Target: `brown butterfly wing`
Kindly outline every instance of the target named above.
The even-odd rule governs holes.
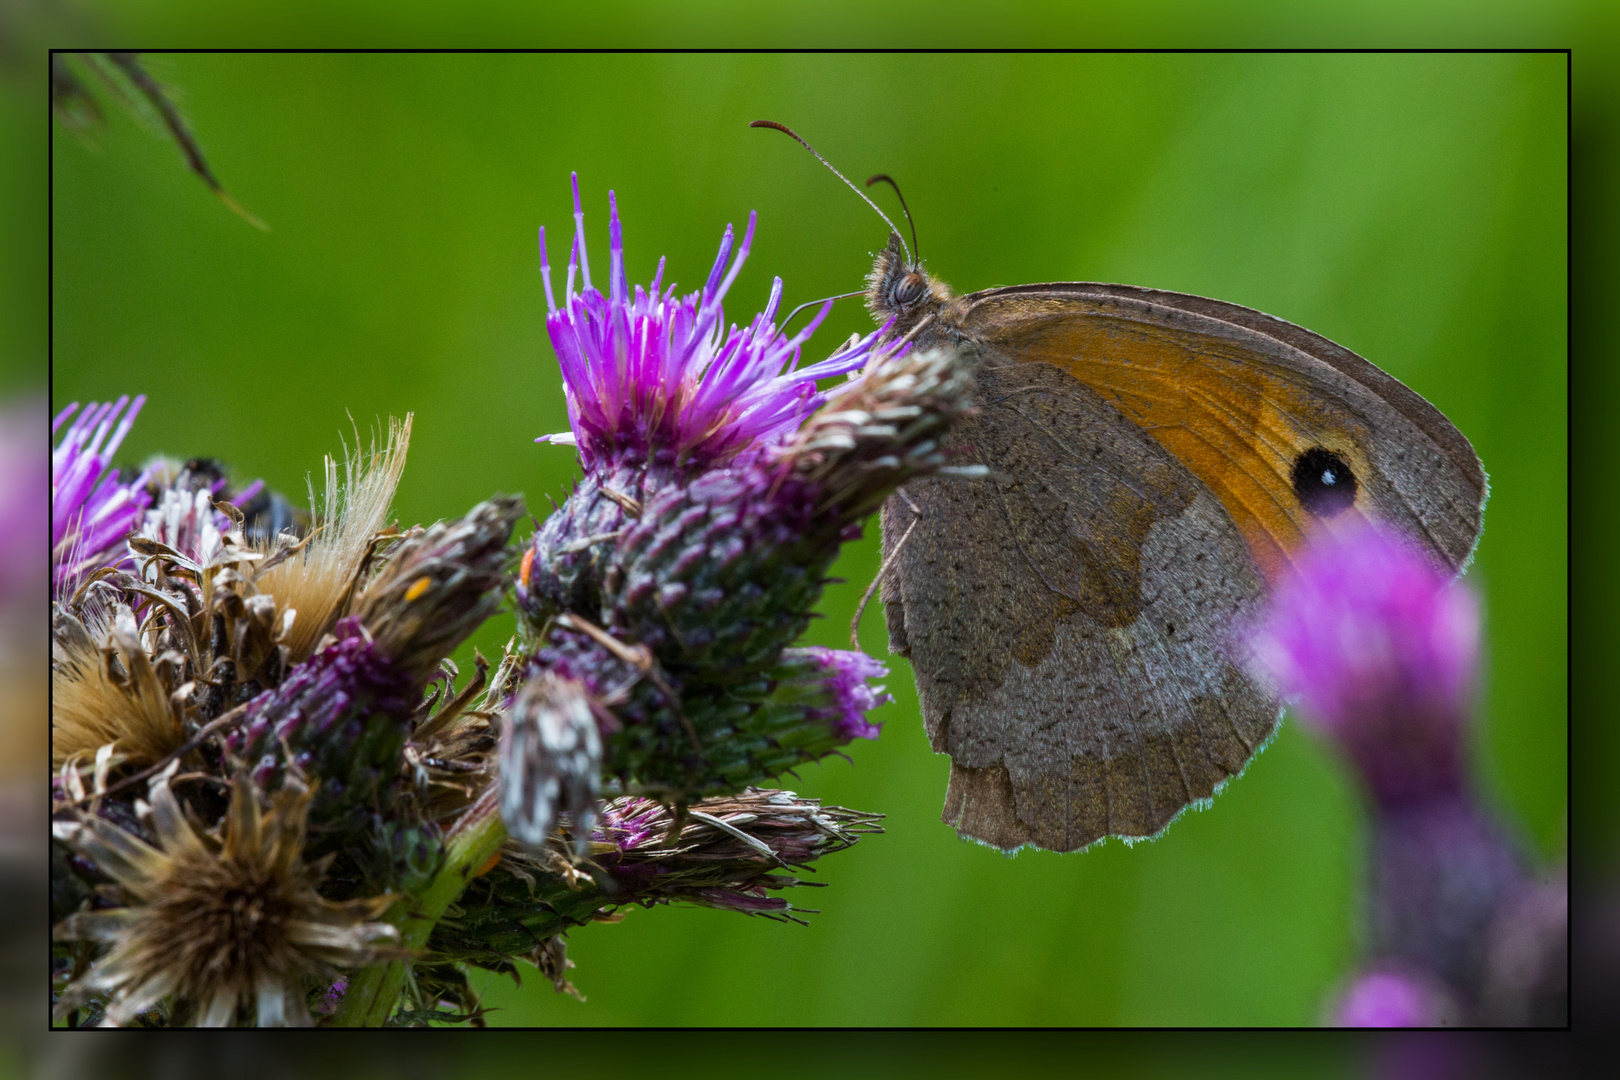
[[[952,433],[958,453],[993,470],[987,480],[934,479],[907,486],[923,517],[884,585],[891,643],[913,661],[930,741],[954,759],[944,818],[964,834],[1005,849],[1025,843],[1069,851],[1103,835],[1149,836],[1243,765],[1276,725],[1276,705],[1232,662],[1232,628],[1249,618],[1319,518],[1295,490],[1292,473],[1302,451],[1326,447],[1352,467],[1358,483],[1353,504],[1334,513],[1387,521],[1422,539],[1452,567],[1467,561],[1479,534],[1486,479],[1467,440],[1422,398],[1351,352],[1298,327],[1232,304],[1130,287],[1074,284],[1020,287],[975,294],[946,310],[934,342],[957,344],[978,358],[980,413]],[[885,550],[892,553],[913,514],[893,499],[884,518]]]
[[[931,745],[953,759],[944,819],[965,835],[1006,850],[1028,843],[1059,851],[1075,850],[1105,835],[1149,836],[1240,769],[1276,725],[1277,707],[1228,656],[1229,628],[1253,613],[1266,594],[1263,577],[1221,505],[1172,455],[1090,389],[1049,364],[1021,362],[991,346],[967,346],[978,353],[978,414],[955,428],[950,439],[963,460],[991,468],[986,479],[937,478],[914,482],[905,489],[922,514],[883,587],[893,648],[911,655]],[[914,515],[897,499],[885,508],[884,541],[891,551]]]
[[[1455,569],[1465,564],[1480,536],[1487,480],[1471,444],[1442,414],[1419,395],[1357,355],[1305,329],[1243,307],[1203,298],[1118,285],[1064,284],[997,289],[963,298],[960,334],[987,342],[1024,361],[1051,363],[1089,386],[1168,449],[1220,498],[1269,578],[1276,578],[1320,519],[1296,494],[1291,473],[1301,454],[1317,446],[1342,458],[1352,469],[1359,488],[1349,516],[1385,522],[1428,544],[1433,554]]]

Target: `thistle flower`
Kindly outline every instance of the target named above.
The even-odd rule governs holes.
[[[236,778],[220,836],[198,831],[172,793],[173,766],[151,784],[150,822],[156,846],[90,813],[56,827],[64,839],[113,878],[127,901],[123,906],[75,913],[55,928],[56,939],[90,941],[110,948],[63,988],[54,1010],[59,1019],[94,998],[108,997],[103,1022],[111,1027],[130,1023],[170,998],[169,1022],[178,1025],[225,1026],[245,1022],[264,1026],[309,1025],[308,993],[341,969],[385,957],[398,935],[392,926],[371,921],[393,902],[389,896],[334,904],[319,893],[323,869],[303,860],[304,825],[311,795],[292,786],[271,797],[267,813],[250,783]]]
[[[562,368],[571,434],[547,436],[540,440],[576,444],[588,472],[620,457],[646,462],[656,458],[711,467],[775,442],[809,416],[824,400],[814,381],[861,368],[876,334],[810,367],[797,370],[800,348],[831,310],[831,301],[792,339],[778,332],[774,321],[782,296],[782,281],[775,278],[767,307],[744,329],[725,326],[723,301],[747,257],[754,236],[754,214],[733,260],[733,228],[726,227],[714,265],[702,290],[677,299],[674,285],[663,288],[663,260],[648,287],[629,289],[624,274],[622,232],[614,195],[610,192],[610,276],[607,296],[592,287],[576,173],[573,178],[575,232],[570,251],[562,308],[555,301],[543,227],[540,231],[541,271],[548,303],[547,329]],[[574,291],[577,270],[584,290]]]
[[[1450,1015],[1474,1016],[1480,1007],[1494,926],[1526,886],[1518,858],[1469,790],[1462,765],[1479,641],[1479,613],[1473,595],[1401,537],[1367,526],[1322,535],[1277,591],[1269,618],[1249,642],[1255,671],[1298,700],[1303,720],[1337,744],[1358,771],[1374,810],[1368,934],[1369,972],[1344,1002],[1340,1015],[1394,1016],[1403,1009],[1430,1024]],[[1436,983],[1456,1008],[1437,1011],[1439,997],[1402,991],[1380,971]]]
[[[519,603],[537,626],[558,609],[599,617],[600,567],[615,537],[642,515],[642,507],[675,476],[754,460],[812,414],[827,398],[815,385],[818,379],[857,370],[867,363],[878,333],[852,341],[822,362],[799,369],[800,349],[830,311],[831,301],[793,338],[779,333],[774,322],[781,301],[782,282],[775,278],[768,306],[743,329],[725,326],[723,298],[741,270],[754,236],[754,216],[733,259],[733,231],[727,227],[713,268],[702,290],[680,298],[662,284],[663,261],[648,288],[629,290],[624,279],[622,237],[615,200],[610,192],[610,283],[607,297],[592,287],[576,176],[574,180],[575,223],[562,308],[555,301],[542,228],[540,235],[542,274],[548,302],[548,332],[561,365],[571,431],[537,440],[576,445],[587,476],[567,503],[541,527],[518,587]],[[574,291],[575,270],[581,274],[583,291]]]
[[[829,807],[790,792],[749,788],[735,795],[700,801],[689,806],[674,837],[675,810],[653,799],[627,796],[606,803],[589,835],[589,860],[577,865],[569,861],[577,836],[568,830],[554,834],[544,849],[508,844],[496,869],[473,882],[463,899],[459,916],[440,924],[429,943],[436,953],[499,970],[571,927],[609,917],[622,906],[686,903],[789,921],[807,913],[776,893],[796,885],[813,885],[791,871],[810,868],[819,858],[854,845],[862,835],[879,832],[880,815]]]
[[[612,267],[607,297],[591,288],[576,186],[576,229],[563,309],[552,298],[549,263],[541,256],[551,312],[547,325],[565,375],[572,435],[550,437],[578,445],[586,475],[567,502],[544,522],[522,564],[516,589],[520,609],[536,638],[531,677],[557,672],[578,683],[600,726],[603,771],[628,792],[656,793],[677,802],[734,791],[876,733],[863,715],[883,699],[864,682],[882,670],[875,662],[820,656],[832,673],[788,648],[805,630],[839,548],[894,489],[911,477],[950,469],[938,437],[968,406],[971,376],[954,351],[874,353],[881,332],[852,341],[823,363],[798,368],[799,350],[822,316],[790,340],[774,328],[782,284],[746,330],[722,334],[721,303],[752,240],[753,222],[733,263],[729,230],[705,288],[677,302],[658,274],[650,290],[627,290],[616,204],[611,215]],[[817,390],[815,379],[842,373],[852,377],[834,391]],[[584,270],[584,292],[573,291],[575,270]],[[526,830],[535,823],[512,818],[508,825]]]
[[[848,739],[877,737],[880,729],[866,719],[866,713],[883,703],[894,699],[881,688],[868,686],[868,680],[888,675],[887,667],[861,652],[812,646],[788,651],[784,656],[785,664],[810,672],[809,678],[784,676],[776,698],[781,705],[796,697],[811,718],[827,722],[833,732]]]
[[[128,433],[146,399],[143,394],[132,401],[125,395],[108,404],[92,403],[80,413],[78,402],[69,405],[52,420],[52,435],[77,412],[76,416],[52,452],[52,598],[69,593],[83,575],[99,566],[117,563],[123,558],[123,544],[151,500],[140,477],[128,484],[120,483],[118,470],[110,468],[110,461]]]
[[[1374,797],[1387,808],[1461,790],[1462,778],[1461,742],[1472,698],[1479,640],[1479,614],[1472,592],[1431,563],[1403,538],[1378,529],[1367,527],[1320,538],[1276,594],[1269,620],[1251,640],[1254,667],[1288,696],[1298,698],[1301,716],[1340,745],[1357,767]]]

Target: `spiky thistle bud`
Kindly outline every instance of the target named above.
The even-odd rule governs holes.
[[[436,831],[408,814],[401,820],[408,835],[396,835],[358,812],[389,813],[404,789],[404,750],[425,685],[441,663],[497,604],[507,559],[506,542],[522,508],[519,499],[499,498],[478,505],[463,518],[409,534],[394,550],[355,606],[358,614],[339,620],[328,642],[308,660],[295,666],[277,688],[253,700],[230,742],[233,753],[247,761],[258,783],[273,789],[288,770],[324,779],[311,818],[323,834],[367,833],[406,860],[395,868],[414,877],[413,865],[431,862],[420,849],[436,845]]]
[[[714,683],[752,680],[771,666],[782,649],[802,634],[823,585],[822,578],[838,548],[838,530],[814,515],[820,492],[814,487],[771,470],[747,467],[706,472],[685,485],[664,488],[645,508],[641,518],[627,528],[609,561],[602,597],[609,627],[653,649],[661,662],[678,678]]]
[[[734,795],[693,803],[673,836],[674,810],[649,798],[620,798],[607,803],[589,837],[589,859],[578,864],[571,860],[577,837],[566,831],[554,834],[543,849],[508,845],[497,868],[474,882],[463,899],[461,917],[440,924],[429,944],[437,953],[500,970],[566,929],[611,915],[614,910],[634,903],[644,907],[681,902],[791,921],[806,913],[775,893],[805,882],[794,871],[807,869],[821,857],[851,847],[865,834],[879,832],[880,815],[824,806],[790,792],[748,789]]]
[[[843,522],[857,522],[876,510],[893,491],[914,477],[945,472],[983,472],[983,466],[956,466],[938,441],[954,420],[970,410],[973,386],[971,370],[952,349],[875,354],[866,370],[839,387],[802,428],[790,434],[774,455],[790,464],[794,475],[819,490],[817,513],[834,515]]]
[[[509,556],[507,542],[524,506],[519,498],[500,496],[476,505],[464,518],[409,532],[389,554],[388,561],[365,589],[354,610],[381,652],[407,677],[422,683],[499,605]]]

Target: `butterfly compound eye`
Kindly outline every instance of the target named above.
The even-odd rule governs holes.
[[[896,306],[904,308],[916,303],[922,298],[925,292],[925,285],[921,275],[914,272],[905,276],[894,288],[891,299]]]
[[[1332,517],[1349,508],[1355,501],[1358,485],[1355,475],[1346,461],[1336,453],[1319,446],[1310,448],[1299,454],[1292,467],[1291,478],[1293,488],[1302,506],[1319,519]]]

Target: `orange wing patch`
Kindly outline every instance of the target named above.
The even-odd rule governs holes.
[[[1071,301],[1065,314],[1019,320],[991,337],[995,344],[1020,360],[1048,362],[1088,385],[1150,434],[1217,495],[1240,530],[1262,572],[1272,582],[1291,565],[1289,556],[1320,523],[1301,505],[1290,476],[1296,458],[1311,446],[1324,446],[1344,458],[1359,477],[1369,477],[1370,465],[1361,447],[1367,431],[1332,414],[1304,379],[1274,365],[1257,363],[1240,345],[1210,336],[1089,311],[1077,317]],[[1362,497],[1345,516],[1360,515],[1368,501]]]

